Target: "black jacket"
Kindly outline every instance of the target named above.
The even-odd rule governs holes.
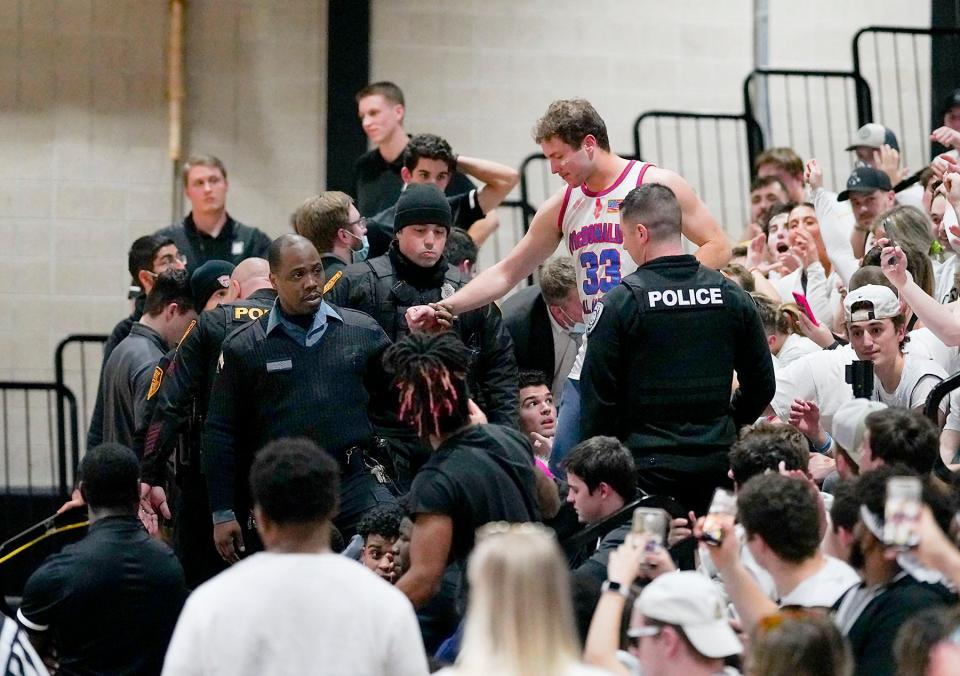
[[[215,239],[197,230],[190,212],[181,222],[157,231],[157,235],[166,236],[173,239],[179,251],[187,257],[187,268],[191,272],[208,260],[225,260],[235,265],[250,257],[265,257],[271,242],[270,237],[260,230],[236,221],[228,214],[226,223]]]
[[[522,369],[532,369],[542,371],[551,382],[556,368],[552,328],[546,303],[540,291],[540,287],[536,285],[520,290],[501,303],[504,324],[511,336],[518,367]]]
[[[207,413],[209,399],[223,342],[230,333],[246,323],[261,318],[273,305],[277,293],[272,289],[259,289],[244,300],[222,305],[200,314],[196,323],[187,330],[175,349],[166,355],[161,363],[163,375],[156,388],[152,388],[148,399],[149,423],[144,435],[140,435],[136,442],[142,444],[142,449],[134,449],[142,459],[141,469],[142,481],[152,485],[162,484],[171,451],[179,432],[188,431],[181,443],[181,452],[177,459],[179,467],[190,466],[199,473],[200,446],[202,426]]]
[[[710,453],[725,452],[736,438],[737,426],[754,422],[774,396],[775,381],[771,357],[755,303],[747,293],[715,271],[702,266],[692,255],[659,257],[641,267],[607,294],[595,310],[593,322],[588,329],[588,345],[581,377],[581,439],[605,434],[617,437],[639,457],[649,454],[678,454],[696,457]],[[735,369],[741,386],[731,401],[731,385]]]
[[[419,269],[400,255],[394,243],[387,255],[346,267],[342,276],[326,297],[335,305],[356,309],[373,316],[393,342],[410,333],[404,317],[408,307],[441,301],[466,284],[460,272],[442,259],[429,271]],[[469,382],[471,394],[488,418],[489,422],[517,427],[518,372],[511,339],[504,326],[500,312],[495,304],[489,304],[459,315],[454,329],[469,350]]]

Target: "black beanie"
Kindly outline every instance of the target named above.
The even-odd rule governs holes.
[[[448,201],[442,192],[433,184],[418,184],[410,183],[402,192],[397,203],[394,225],[394,231],[398,232],[406,226],[420,224],[438,225],[445,228],[449,231],[452,223],[452,212]]]
[[[201,312],[209,299],[215,292],[229,287],[230,278],[235,266],[231,263],[223,260],[211,259],[204,263],[194,270],[190,278],[191,292],[197,313]]]

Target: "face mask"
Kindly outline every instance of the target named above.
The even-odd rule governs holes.
[[[356,239],[360,240],[362,244],[360,249],[352,250],[352,262],[356,263],[364,261],[367,259],[369,252],[369,243],[367,235],[360,237],[356,235],[348,230],[343,231]]]
[[[586,326],[584,322],[574,322],[572,318],[562,308],[558,308],[566,320],[572,323],[572,325],[566,329],[571,336],[582,336],[586,331]]]

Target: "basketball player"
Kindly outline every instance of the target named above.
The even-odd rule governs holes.
[[[622,158],[612,153],[604,121],[590,103],[583,99],[555,100],[534,128],[533,135],[550,164],[551,173],[559,175],[568,186],[547,199],[534,216],[528,232],[506,258],[484,271],[450,298],[432,306],[418,306],[408,309],[407,318],[411,330],[437,330],[458,314],[496,300],[536,270],[563,242],[573,259],[585,321],[591,326],[594,308],[603,295],[646,261],[633,261],[623,248],[619,211],[620,203],[629,191],[647,181],[671,187],[682,207],[682,235],[700,247],[695,255],[705,265],[719,269],[731,258],[731,245],[719,224],[681,175],[651,164]],[[563,390],[550,469],[563,474],[559,466],[568,451],[579,441],[579,376],[587,343],[585,339]]]

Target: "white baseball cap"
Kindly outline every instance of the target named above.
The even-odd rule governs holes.
[[[902,313],[900,303],[895,293],[887,287],[882,285],[866,285],[849,292],[844,301],[845,316],[847,322],[869,321],[895,317]],[[870,308],[861,308],[852,313],[852,308],[859,303],[870,303]]]
[[[860,463],[860,448],[865,432],[866,418],[873,412],[886,409],[887,405],[883,403],[860,398],[850,400],[839,407],[833,417],[831,435],[839,446],[843,449],[853,462],[859,467]]]
[[[899,148],[896,136],[890,129],[881,124],[875,123],[867,123],[859,128],[856,136],[846,150],[850,151],[860,147],[880,149],[883,145],[888,145],[895,150],[899,150]]]
[[[740,654],[743,650],[743,646],[730,626],[726,614],[724,601],[714,583],[703,574],[692,571],[674,571],[659,576],[643,589],[634,606],[634,613],[656,621],[681,627],[688,640],[698,652],[708,658],[720,658]],[[644,627],[632,627],[628,632],[629,637],[645,636]]]

